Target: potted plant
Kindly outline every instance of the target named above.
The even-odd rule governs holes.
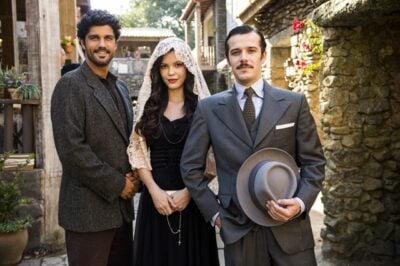
[[[61,41],[61,45],[65,52],[68,54],[72,52],[75,46],[75,40],[70,36],[64,36],[64,37]]]
[[[19,73],[14,66],[11,68],[7,68],[2,70],[1,73],[2,78],[1,79],[1,86],[5,88],[4,94],[8,93],[10,98],[18,98],[20,93],[18,92],[17,91],[18,87],[20,87],[26,79],[26,77],[25,73]]]
[[[17,170],[13,171],[5,171],[5,165],[10,154],[0,154],[0,265],[16,265],[21,260],[23,252],[28,242],[28,234],[27,229],[31,223],[31,218],[27,216],[22,218],[18,213],[19,207],[30,202],[30,200],[22,196],[21,192],[22,178],[21,170],[28,164],[30,159],[27,159],[26,162],[18,165]]]
[[[23,100],[34,99],[39,99],[41,93],[41,89],[40,86],[29,81],[27,82],[23,82],[17,89],[17,93],[18,91],[21,95]]]
[[[0,88],[2,87],[4,92],[7,91],[9,95],[9,98],[14,99],[21,99],[25,100],[32,99],[38,99],[41,93],[41,89],[39,85],[33,83],[27,80],[27,74],[18,72],[14,67],[9,69],[1,69],[0,76]]]

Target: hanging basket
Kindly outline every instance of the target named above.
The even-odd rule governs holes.
[[[68,54],[72,53],[74,49],[74,46],[73,45],[69,43],[69,44],[64,45],[63,47],[64,51]]]

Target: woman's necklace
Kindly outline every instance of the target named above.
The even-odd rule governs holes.
[[[183,141],[188,131],[189,127],[190,126],[187,126],[184,132],[180,138],[176,141],[171,141],[168,137],[165,129],[164,128],[163,124],[161,122],[161,128],[163,135],[167,142],[173,145],[175,145]]]
[[[176,231],[174,230],[173,229],[171,225],[169,220],[168,215],[166,217],[169,228],[171,233],[175,235],[178,234],[178,244],[180,247],[181,243],[181,221],[182,215],[180,210],[179,212],[179,226],[177,230]]]

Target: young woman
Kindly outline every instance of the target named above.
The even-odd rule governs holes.
[[[132,168],[136,169],[144,185],[141,196],[135,230],[134,253],[135,266],[150,266],[154,265],[167,266],[186,266],[219,265],[214,227],[204,220],[183,182],[180,173],[180,159],[198,99],[208,96],[209,92],[199,67],[195,61],[187,44],[180,39],[174,37],[163,40],[158,44],[149,61],[144,81],[139,93],[135,129],[131,137],[128,152]]]

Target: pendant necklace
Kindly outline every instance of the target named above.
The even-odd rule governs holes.
[[[181,219],[182,215],[180,210],[179,213],[179,225],[177,230],[173,230],[172,226],[171,225],[167,214],[166,216],[167,222],[171,233],[175,235],[178,234],[178,244],[180,247],[181,243]]]

